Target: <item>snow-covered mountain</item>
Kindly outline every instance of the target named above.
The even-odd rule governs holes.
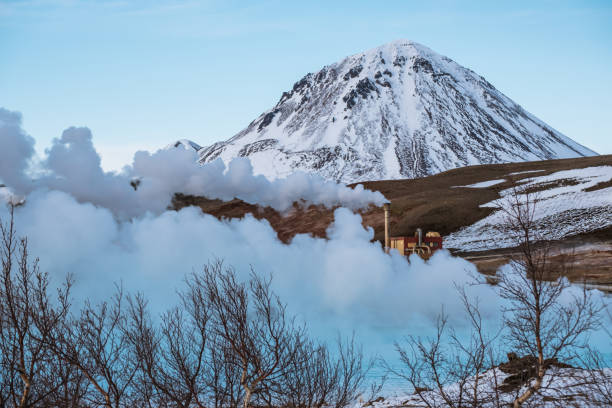
[[[250,158],[256,172],[271,178],[283,177],[296,170],[316,173],[328,179],[346,182],[420,177],[467,165],[552,159],[596,155],[592,151],[558,132],[526,111],[496,89],[481,76],[417,43],[400,40],[344,59],[298,81],[290,91],[283,93],[278,103],[271,109],[263,113],[243,130],[228,140],[199,149],[200,162],[209,162],[219,157],[226,161],[238,156],[246,156]]]
[[[166,146],[164,149],[181,148],[188,150],[198,151],[202,149],[202,147],[196,143],[190,140],[186,139],[180,139]]]

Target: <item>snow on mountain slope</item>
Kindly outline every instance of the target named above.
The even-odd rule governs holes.
[[[545,176],[537,176],[522,180],[521,188],[536,190],[537,205],[534,216],[537,231],[548,239],[555,240],[582,233],[586,233],[612,226],[612,188],[609,183],[612,179],[612,166],[599,166],[580,169],[561,171]],[[503,221],[503,214],[499,210],[475,223],[445,237],[445,246],[464,251],[476,251],[513,246],[513,242],[509,237],[497,228]],[[504,202],[504,198],[512,193],[512,189],[507,189],[500,192],[502,198],[480,206],[497,208]],[[474,186],[464,186],[469,189]]]
[[[346,182],[420,177],[467,165],[577,157],[597,154],[548,126],[498,91],[482,77],[424,46],[404,39],[344,59],[298,81],[290,91],[283,93],[277,105],[262,114],[234,137],[199,150],[200,162],[209,162],[219,157],[226,161],[238,156],[249,157],[256,172],[271,178],[282,177],[296,170],[319,174],[327,179]]]
[[[186,139],[180,139],[170,144],[165,147],[166,150],[173,148],[177,148],[181,147],[186,150],[193,150],[197,152],[198,151],[202,149],[202,147],[196,143],[190,140]]]

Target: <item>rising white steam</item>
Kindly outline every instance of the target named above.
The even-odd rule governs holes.
[[[29,165],[29,161],[34,153],[34,139],[25,133],[21,127],[21,114],[17,112],[12,112],[0,107],[0,182],[13,186],[21,188],[27,188],[29,180],[25,173]]]
[[[281,243],[268,222],[248,216],[240,220],[221,221],[192,207],[177,211],[164,211],[175,191],[224,199],[238,198],[286,211],[296,201],[334,206],[340,204],[351,209],[384,202],[382,195],[358,187],[354,189],[304,174],[297,174],[283,180],[270,181],[254,174],[247,160],[232,161],[227,168],[219,161],[203,167],[197,166],[191,152],[183,149],[162,150],[155,153],[137,152],[132,165],[119,174],[102,171],[99,157],[92,144],[91,134],[87,128],[70,128],[47,150],[35,182],[24,176],[33,152],[33,140],[21,129],[18,115],[3,110],[0,115],[0,129],[11,137],[0,140],[0,160],[5,161],[4,146],[15,145],[10,158],[13,164],[4,167],[0,177],[16,193],[27,195],[26,204],[15,209],[20,234],[28,236],[34,253],[41,258],[41,266],[58,280],[68,272],[75,275],[79,297],[94,298],[107,295],[120,280],[129,291],[143,290],[160,309],[167,305],[186,274],[217,257],[246,274],[252,266],[258,273],[273,274],[275,289],[297,314],[310,322],[331,328],[384,327],[411,329],[414,321],[437,314],[444,302],[449,310],[459,310],[453,282],[467,282],[474,266],[443,251],[426,263],[415,257],[410,263],[399,255],[385,255],[378,242],[372,242],[373,230],[363,228],[361,217],[346,208],[336,209],[327,240],[299,234],[288,244]],[[135,191],[129,183],[135,175],[143,180]],[[495,299],[486,288],[482,295],[494,303]],[[0,217],[6,219],[6,208],[2,207]]]
[[[292,208],[294,202],[306,205],[314,204],[328,207],[343,206],[354,210],[384,203],[385,199],[380,193],[366,190],[360,185],[355,188],[350,188],[342,184],[326,181],[317,176],[300,173],[294,174],[285,179],[271,181],[262,176],[255,176],[250,162],[247,158],[234,159],[226,168],[221,160],[202,166],[197,164],[195,152],[183,149],[167,149],[151,153],[142,151],[135,153],[132,166],[127,166],[119,173],[102,171],[100,158],[94,147],[90,130],[86,128],[68,128],[46,151],[46,157],[41,161],[42,167],[34,181],[28,174],[28,166],[34,154],[34,140],[22,130],[20,114],[0,109],[0,180],[18,194],[26,194],[34,190],[43,188],[67,192],[81,202],[88,202],[110,209],[117,215],[124,218],[139,216],[148,211],[159,214],[166,209],[175,193],[199,195],[217,199],[228,200],[239,198],[249,203],[271,207],[282,212]],[[135,189],[134,180],[139,183]]]
[[[435,317],[444,303],[450,312],[461,309],[452,282],[464,283],[471,280],[469,273],[474,271],[472,264],[443,252],[438,253],[427,263],[416,257],[410,262],[396,254],[386,255],[378,242],[372,242],[373,230],[363,227],[361,216],[343,208],[335,210],[333,223],[327,231],[328,239],[315,238],[309,235],[298,235],[288,244],[282,243],[268,222],[248,216],[242,219],[220,220],[192,207],[177,212],[168,211],[156,216],[152,214],[120,223],[109,210],[86,203],[79,203],[70,195],[57,191],[35,191],[29,195],[25,205],[16,208],[16,219],[20,234],[28,236],[33,252],[41,258],[41,266],[59,279],[67,273],[75,274],[78,292],[91,298],[111,292],[114,282],[122,281],[128,290],[142,290],[154,299],[164,302],[181,286],[182,278],[194,269],[199,269],[210,260],[221,258],[238,269],[246,279],[251,266],[260,273],[273,273],[275,288],[292,307],[310,318],[323,314],[339,317],[343,320],[368,322],[384,326],[406,325],[417,316]],[[494,304],[496,300],[485,289],[481,295]],[[0,217],[6,219],[8,210],[2,206]]]
[[[440,250],[426,263],[416,256],[409,261],[396,254],[386,255],[378,242],[372,242],[373,230],[363,227],[361,217],[346,208],[337,208],[326,239],[297,234],[289,244],[282,243],[267,221],[260,221],[249,215],[239,220],[219,220],[192,207],[177,212],[164,210],[175,191],[228,199],[235,197],[283,210],[289,208],[296,199],[328,205],[342,204],[353,208],[383,201],[382,195],[361,189],[353,189],[301,174],[273,182],[253,175],[248,161],[234,161],[226,169],[221,162],[198,168],[189,152],[182,149],[136,154],[133,165],[120,174],[102,172],[88,129],[69,128],[47,152],[43,165],[45,172],[33,183],[23,175],[32,157],[33,140],[20,129],[19,115],[0,110],[0,178],[17,193],[27,194],[25,204],[16,208],[16,223],[20,234],[28,237],[32,253],[40,257],[42,267],[57,283],[68,273],[75,274],[77,299],[99,300],[108,297],[117,282],[122,282],[126,292],[143,291],[158,312],[173,303],[185,275],[217,257],[234,266],[244,279],[252,267],[259,273],[273,275],[274,289],[297,315],[318,335],[334,337],[336,330],[355,331],[367,354],[381,354],[393,358],[393,342],[408,334],[424,334],[430,326],[430,320],[444,307],[456,324],[462,325],[461,305],[454,287],[473,281],[474,265]],[[498,296],[489,286],[469,286],[470,294],[479,297],[486,317],[490,314],[497,322]],[[143,178],[137,192],[128,183],[135,174]],[[7,220],[8,208],[0,205],[0,218]]]

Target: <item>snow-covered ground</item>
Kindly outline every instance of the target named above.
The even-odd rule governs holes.
[[[610,395],[605,395],[591,386],[586,384],[594,378],[600,381],[607,381],[608,391],[612,385],[612,369],[594,372],[580,369],[554,368],[543,379],[544,388],[525,403],[524,407],[585,407],[608,407]],[[483,408],[497,407],[498,397],[501,406],[508,406],[514,399],[516,395],[525,391],[526,387],[506,393],[500,392],[499,396],[495,395],[495,390],[510,374],[505,373],[497,367],[478,376],[479,386],[479,397],[482,401],[479,406]],[[399,392],[393,396],[378,400],[370,405],[374,408],[409,407],[447,407],[450,405],[441,398],[440,393],[432,392],[423,392],[421,397],[413,392],[407,393]],[[454,402],[458,400],[460,388],[456,383],[443,388],[446,396]],[[471,392],[470,387],[474,382],[472,377],[464,387],[464,391]],[[464,406],[472,406],[468,396],[464,395]],[[357,405],[363,407],[363,403]]]
[[[612,181],[612,166],[599,166],[558,172],[545,176],[537,176],[522,180],[522,187],[539,190],[534,196],[537,200],[535,217],[539,231],[552,240],[556,240],[573,235],[592,231],[612,225],[612,187],[602,188],[586,191],[600,183]],[[512,240],[496,228],[504,220],[501,211],[497,210],[487,217],[446,237],[445,247],[467,251],[474,251],[513,246]],[[511,193],[512,188],[500,191],[501,198],[480,206],[498,208]],[[500,180],[491,180],[491,186]],[[479,183],[481,188],[486,183]]]

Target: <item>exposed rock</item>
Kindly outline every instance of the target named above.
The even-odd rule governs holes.
[[[396,57],[393,62],[393,65],[397,67],[400,67],[404,65],[406,60],[406,57],[402,55],[400,55]]]
[[[537,373],[537,365],[538,359],[534,356],[517,357],[515,353],[508,353],[513,355],[511,359],[507,363],[503,363],[499,365],[500,370],[505,373],[510,375],[504,379],[503,383],[497,388],[502,392],[507,393],[519,389],[528,382],[536,377]],[[575,368],[570,365],[560,362],[556,359],[548,359],[544,361],[544,368],[547,369],[551,367],[566,368]]]
[[[359,66],[353,67],[343,76],[343,78],[345,81],[351,79],[349,78],[354,78],[358,76],[361,71],[363,70],[363,66],[361,65],[357,65]]]
[[[413,65],[413,69],[416,73],[420,72],[433,73],[434,70],[429,60],[419,57],[414,60]]]
[[[368,78],[364,78],[357,83],[356,87],[343,97],[343,100],[346,104],[350,110],[356,103],[356,98],[360,95],[362,99],[366,99],[371,92],[377,91],[376,85]]]
[[[258,127],[258,131],[260,131],[271,123],[275,115],[278,111],[275,110],[264,115],[264,116]]]

